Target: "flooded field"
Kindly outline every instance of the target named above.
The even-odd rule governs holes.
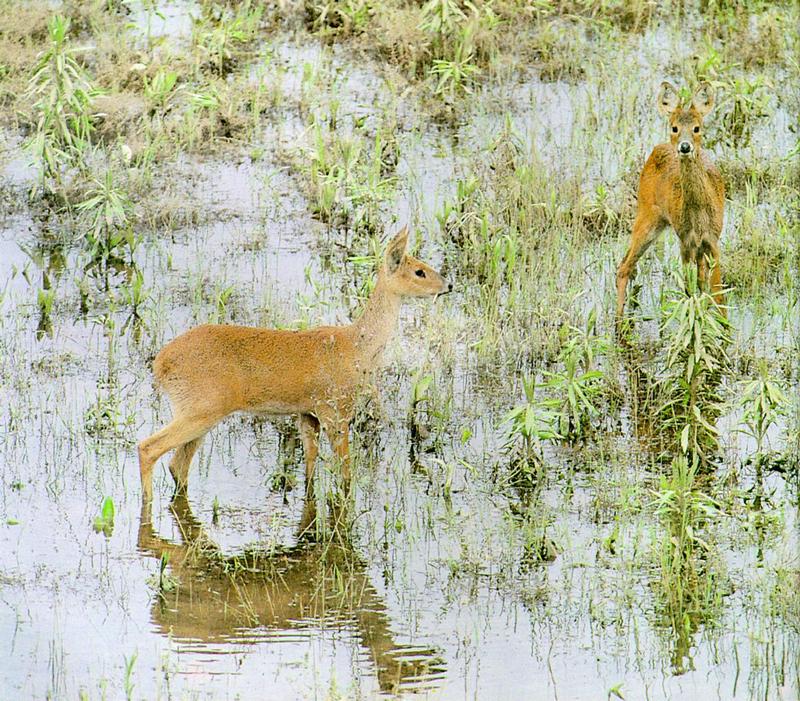
[[[0,699],[797,699],[800,695],[800,286],[800,74],[797,3],[729,2],[344,2],[0,2],[0,208]],[[455,290],[434,300],[409,300],[351,429],[352,490],[346,495],[330,446],[323,440],[313,493],[305,497],[302,443],[293,419],[236,414],[212,430],[193,461],[187,495],[174,497],[167,456],[155,467],[153,508],[143,509],[136,444],[170,421],[170,406],[152,385],[152,360],[163,345],[197,323],[241,324],[297,329],[350,322],[366,303],[388,240],[407,223],[412,253],[442,272]],[[663,79],[691,92],[707,80],[717,96],[701,136],[727,183],[721,258],[729,325],[681,267],[676,236],[668,230],[640,261],[623,326],[615,325],[616,270],[630,239],[639,173],[653,146],[669,137],[655,100]]]

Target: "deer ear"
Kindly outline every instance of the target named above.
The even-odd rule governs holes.
[[[405,225],[395,236],[389,244],[385,254],[385,263],[387,268],[390,273],[394,273],[399,267],[405,253],[408,237],[408,229]]]
[[[678,90],[670,83],[666,81],[661,83],[658,95],[658,108],[660,113],[666,116],[670,115],[679,105],[679,95]]]
[[[710,112],[714,105],[714,90],[710,83],[704,82],[698,86],[692,100],[692,108],[703,118]]]

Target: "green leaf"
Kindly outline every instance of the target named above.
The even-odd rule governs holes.
[[[624,701],[625,698],[622,692],[622,686],[623,682],[611,687],[608,691],[608,696],[609,700],[612,696],[614,696]]]
[[[113,522],[115,514],[115,509],[112,497],[106,497],[103,502],[101,511],[103,520],[107,522]]]

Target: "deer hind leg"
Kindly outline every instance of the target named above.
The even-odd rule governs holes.
[[[176,448],[169,466],[170,471],[175,483],[175,492],[173,498],[185,495],[188,484],[188,475],[192,459],[203,440],[203,435],[182,445]]]
[[[306,490],[307,494],[311,494],[313,486],[313,479],[316,460],[318,455],[319,445],[320,422],[316,417],[310,414],[301,414],[299,417],[299,426],[303,444],[306,472]]]
[[[617,270],[616,280],[617,292],[617,318],[623,317],[626,296],[626,291],[629,280],[634,273],[638,261],[664,228],[664,224],[658,212],[651,208],[640,207],[633,225],[631,240],[629,247]]]
[[[222,415],[203,415],[177,416],[164,428],[142,441],[138,447],[143,502],[150,502],[152,498],[152,471],[157,460],[168,451],[200,438],[221,419]]]

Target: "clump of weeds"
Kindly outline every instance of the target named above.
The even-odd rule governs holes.
[[[193,44],[200,67],[211,71],[221,78],[227,75],[236,67],[242,55],[256,38],[261,22],[263,9],[260,3],[245,0],[234,7],[213,3],[203,3],[200,18],[195,22],[193,30]]]
[[[369,0],[305,0],[305,22],[311,30],[326,36],[344,37],[359,36],[369,37],[383,56],[401,65],[410,76],[429,80],[434,94],[451,100],[471,90],[472,85],[495,54],[500,36],[501,20],[495,12],[493,3],[482,0],[429,0],[423,4],[410,6],[399,2],[376,3]]]
[[[593,309],[588,318],[584,329],[571,328],[568,332],[568,339],[559,353],[559,362],[564,366],[562,371],[546,373],[548,387],[554,396],[560,399],[560,410],[559,433],[565,441],[573,444],[587,440],[595,429],[595,424],[600,416],[604,398],[610,398],[604,372],[596,366],[597,357],[607,352],[610,347],[609,341],[604,337],[596,335],[596,315]]]
[[[90,113],[91,102],[96,90],[86,72],[76,59],[77,54],[85,52],[85,48],[71,46],[68,41],[70,21],[61,15],[53,15],[48,22],[48,46],[42,53],[29,80],[27,92],[28,98],[33,101],[34,121],[33,131],[26,144],[26,148],[41,170],[42,178],[41,184],[46,190],[61,187],[64,173],[69,168],[83,168],[83,155],[89,144],[93,128]]]
[[[393,133],[380,128],[371,136],[363,129],[357,129],[349,136],[344,136],[335,131],[327,130],[317,122],[314,128],[314,149],[307,149],[307,159],[302,164],[308,180],[311,203],[315,216],[330,226],[351,228],[357,235],[374,235],[382,230],[382,207],[393,198],[395,193],[396,179],[393,173],[395,160],[392,156]]]
[[[0,103],[13,105],[24,92],[27,73],[35,63],[43,45],[48,39],[48,21],[53,13],[45,3],[24,3],[5,0],[0,5],[0,11],[4,16],[3,29],[0,33]]]
[[[743,413],[739,430],[753,439],[756,445],[756,452],[747,460],[754,465],[759,476],[765,466],[783,462],[783,456],[767,450],[768,432],[788,412],[789,402],[779,380],[770,375],[768,363],[762,359],[758,364],[758,376],[747,383],[743,389],[740,402]]]
[[[504,451],[508,457],[513,472],[527,482],[535,480],[544,463],[543,445],[545,441],[557,441],[563,438],[558,431],[561,417],[558,410],[561,403],[558,399],[536,395],[537,386],[535,378],[524,378],[523,383],[525,402],[508,412],[502,421],[505,427]]]
[[[146,75],[143,78],[143,90],[144,96],[148,102],[152,114],[162,115],[171,107],[177,92],[176,87],[178,83],[179,76],[178,72],[161,67],[156,71],[152,77],[148,79]]]
[[[664,374],[659,381],[660,406],[658,410],[660,424],[668,437],[665,448],[672,453],[684,457],[694,470],[710,471],[720,448],[720,436],[716,422],[722,411],[723,401],[721,382],[730,365],[727,350],[730,340],[730,325],[709,293],[698,288],[696,269],[692,266],[686,266],[683,276],[676,276],[677,288],[666,302],[661,328],[662,336],[668,340]]]
[[[544,373],[545,381],[537,386],[534,377],[523,380],[525,402],[507,413],[503,421],[505,428],[504,450],[510,457],[513,470],[530,476],[532,467],[536,472],[544,462],[543,441],[572,446],[589,441],[594,432],[603,407],[608,408],[612,394],[604,373],[596,365],[597,357],[606,352],[610,346],[607,339],[595,335],[596,316],[591,313],[585,329],[571,329],[558,357],[559,370]]]
[[[588,2],[584,0],[568,0],[564,2],[552,3],[532,3],[532,7],[539,17],[544,18],[559,16],[575,18],[594,23],[612,25],[624,31],[634,32],[643,30],[656,14],[657,6],[647,0],[612,0],[605,2]]]
[[[646,27],[654,14],[653,4],[647,1],[590,3],[582,2],[524,4],[491,0],[435,0],[414,4],[393,0],[378,3],[371,0],[304,0],[303,19],[308,29],[328,38],[351,39],[376,49],[382,56],[403,69],[409,77],[428,81],[432,94],[449,103],[472,90],[475,84],[492,72],[499,56],[529,63],[531,55],[535,56],[543,79],[579,78],[583,73],[582,61],[575,59],[593,48],[590,35],[608,33],[609,27],[615,31],[638,31]]]
[[[768,3],[760,7],[749,17],[745,17],[731,5],[716,14],[712,14],[711,19],[714,25],[714,32],[720,40],[721,50],[730,54],[730,60],[749,70],[766,67],[784,59],[785,53],[790,47],[790,33],[787,28],[797,23],[798,17],[796,4],[792,9],[778,2],[778,7],[770,7]]]
[[[791,244],[794,235],[792,221],[778,211],[768,215],[758,208],[758,195],[754,187],[746,182],[743,201],[737,204],[738,225],[732,245],[726,253],[726,282],[742,294],[758,299],[770,294],[776,283],[788,278],[791,270],[800,262],[800,255]]]
[[[121,256],[126,255],[131,262],[138,240],[133,228],[133,206],[127,192],[116,180],[113,166],[109,164],[102,178],[93,178],[90,183],[86,198],[75,206],[85,230],[84,238],[91,268],[96,266],[106,271],[110,263],[125,263]]]
[[[304,0],[305,23],[310,30],[326,36],[348,36],[360,34],[367,29],[371,17],[375,12],[376,5],[381,5],[373,0]]]
[[[471,86],[481,71],[480,66],[490,60],[496,50],[496,35],[500,22],[490,3],[475,4],[468,2],[462,5],[454,0],[430,0],[423,6],[419,28],[430,38],[431,66],[428,73],[434,80],[434,93],[453,99],[461,92],[471,92]]]
[[[762,75],[751,79],[745,76],[734,78],[720,86],[722,93],[726,96],[718,109],[721,115],[719,135],[725,144],[736,149],[748,146],[751,142],[753,130],[758,120],[767,118],[771,115],[772,85]]]
[[[536,33],[531,48],[541,80],[546,81],[568,80],[577,81],[585,76],[585,55],[592,48],[585,35],[585,27],[578,23],[563,21],[559,19],[542,24]]]

